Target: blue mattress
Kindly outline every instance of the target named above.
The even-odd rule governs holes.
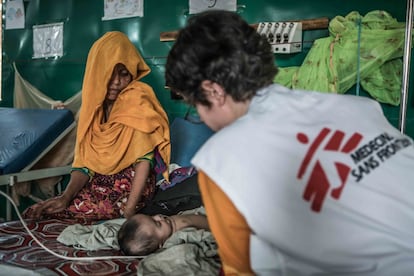
[[[0,108],[0,175],[5,174],[15,173],[19,172],[31,163],[70,126],[74,123],[74,117],[71,111],[66,109],[53,110],[45,109],[28,109]]]

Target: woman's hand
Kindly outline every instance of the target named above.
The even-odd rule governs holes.
[[[131,206],[131,207],[127,205],[123,211],[125,213],[123,214],[126,219],[128,219],[134,215],[135,215],[136,211],[136,207],[135,206]]]
[[[33,219],[39,219],[44,214],[48,214],[57,213],[63,211],[69,204],[69,199],[63,195],[60,195],[38,203],[32,206],[30,214],[27,214],[27,217]]]
[[[124,217],[128,219],[134,215],[137,211],[136,207],[141,197],[141,194],[145,187],[148,176],[150,172],[150,162],[144,160],[137,163],[135,167],[135,173],[134,177],[132,181],[132,185],[130,193],[124,209]]]
[[[77,170],[71,171],[71,177],[67,187],[63,194],[49,199],[38,203],[28,208],[24,214],[25,217],[31,219],[39,219],[44,214],[49,214],[56,213],[60,212],[64,210],[68,207],[70,202],[76,195],[85,185],[89,180],[89,176],[84,173]]]

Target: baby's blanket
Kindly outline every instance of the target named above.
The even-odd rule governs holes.
[[[77,224],[71,225],[65,228],[58,237],[57,240],[63,244],[73,246],[81,249],[88,250],[112,249],[119,250],[119,247],[117,239],[117,233],[123,223],[127,219],[123,218],[108,220],[104,222],[99,224],[89,225],[85,225]]]
[[[111,249],[120,250],[117,238],[117,233],[126,219],[122,218],[104,221],[103,223],[91,225],[86,225],[76,224],[66,227],[57,238],[58,241],[66,245],[73,246],[80,249],[89,250]],[[205,210],[203,206],[201,207],[181,212],[179,214],[205,214]]]
[[[141,260],[138,265],[138,276],[165,275],[174,276],[189,275],[187,276],[195,275],[199,276],[206,275],[219,275],[221,264],[218,255],[216,242],[211,233],[205,230],[192,228],[186,228],[175,233],[166,241],[161,249]]]
[[[166,241],[161,249],[149,255],[140,261],[138,267],[138,275],[167,275],[171,276],[192,275],[218,275],[220,270],[221,265],[218,254],[216,242],[211,232],[205,230],[193,228],[186,228],[176,232],[169,238]],[[119,246],[117,240],[117,233],[125,220],[125,218],[104,221],[103,223],[92,225],[86,225],[76,224],[66,227],[60,234],[57,239],[61,243],[82,249],[87,250],[114,249],[119,250]],[[205,214],[205,210],[202,205],[201,207],[181,212],[179,214]]]

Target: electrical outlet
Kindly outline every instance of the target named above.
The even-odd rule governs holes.
[[[265,36],[270,44],[274,53],[285,54],[296,53],[302,51],[302,22],[262,22],[258,24],[257,31],[260,34]]]

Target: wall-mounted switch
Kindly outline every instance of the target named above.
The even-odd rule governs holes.
[[[273,53],[277,53],[288,54],[302,51],[302,22],[262,22],[258,24],[257,31],[260,34],[265,36],[268,40],[271,45]]]

